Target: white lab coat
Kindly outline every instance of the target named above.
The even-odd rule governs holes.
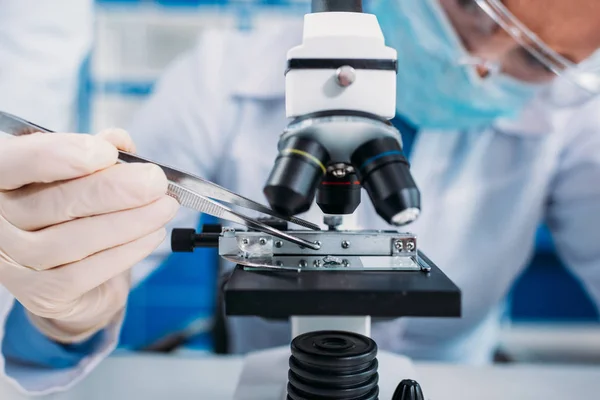
[[[519,121],[498,123],[495,127],[479,132],[420,132],[413,149],[412,172],[422,193],[423,215],[409,229],[419,235],[419,246],[463,291],[463,317],[459,319],[430,319],[408,318],[373,325],[373,336],[381,348],[420,358],[476,363],[489,362],[495,342],[503,301],[511,285],[523,270],[532,252],[536,228],[545,219],[552,228],[560,253],[576,275],[581,278],[595,300],[600,301],[600,249],[596,238],[600,237],[600,148],[598,101],[573,109],[557,109],[541,99],[530,104]],[[284,97],[284,74],[287,50],[301,41],[301,26],[288,25],[280,29],[250,33],[205,33],[196,48],[176,61],[157,86],[154,94],[130,127],[140,154],[208,178],[247,197],[262,201],[262,187],[274,162],[278,137],[286,125]],[[287,325],[255,319],[231,318],[233,350],[244,351],[285,344],[290,338]],[[348,227],[386,228],[386,223],[376,215],[367,196],[363,194],[363,202]],[[133,280],[140,283],[170,252],[166,241],[157,252],[136,267]],[[28,379],[57,387],[68,379],[85,374],[101,353],[75,370],[44,380],[44,372]],[[182,209],[169,227],[195,227],[199,215]],[[305,217],[316,222],[321,222],[319,208],[313,207]]]

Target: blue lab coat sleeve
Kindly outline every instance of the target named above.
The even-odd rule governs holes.
[[[100,339],[101,332],[82,343],[66,345],[55,342],[45,336],[34,327],[27,317],[24,307],[16,301],[7,319],[5,335],[2,344],[2,351],[7,363],[16,363],[44,368],[70,368],[75,366],[85,357],[93,353],[97,346]]]

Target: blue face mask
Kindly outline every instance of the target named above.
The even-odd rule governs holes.
[[[461,65],[461,61],[469,56],[437,0],[375,0],[369,11],[377,16],[389,46],[395,48],[398,54],[397,111],[420,129],[459,130],[470,130],[489,126],[494,121],[501,118],[516,118],[527,102],[537,93],[539,86],[525,83],[499,73],[489,78],[480,78],[472,65]]]

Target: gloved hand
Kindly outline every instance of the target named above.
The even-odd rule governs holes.
[[[135,151],[129,135],[122,130],[109,130],[96,136],[73,134],[35,134],[19,137],[0,137],[0,282],[27,310],[32,323],[51,339],[63,343],[73,343],[85,340],[120,317],[124,308],[130,287],[129,269],[151,253],[163,240],[166,234],[164,226],[176,213],[179,203],[166,195],[167,181],[162,169],[150,164],[117,164],[117,148],[131,152]]]

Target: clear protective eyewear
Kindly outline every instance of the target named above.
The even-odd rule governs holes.
[[[537,84],[543,84],[551,81],[553,77],[558,76],[567,80],[585,91],[587,96],[600,94],[600,52],[596,53],[586,60],[578,64],[567,59],[545,43],[533,32],[528,28],[499,0],[457,0],[464,12],[468,14],[474,28],[468,32],[472,35],[480,35],[479,39],[484,40],[494,34],[498,27],[503,28],[520,47],[511,52],[503,61],[492,61],[473,56],[460,60],[461,64],[467,64],[472,65],[485,72],[486,76],[500,73],[504,73],[522,81]]]

